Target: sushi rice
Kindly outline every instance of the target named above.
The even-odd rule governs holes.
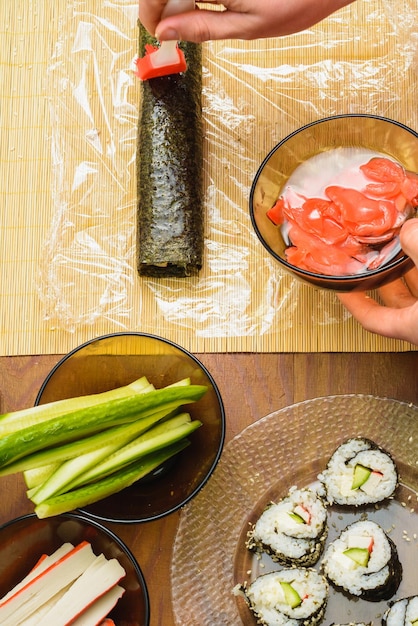
[[[325,578],[315,570],[308,568],[292,568],[261,575],[249,585],[238,585],[234,591],[235,595],[243,595],[249,607],[256,617],[259,623],[268,626],[315,626],[323,621],[328,595],[328,584]],[[282,583],[291,586],[297,593],[301,600],[299,606],[292,606],[287,602],[282,589]]]
[[[287,496],[277,503],[270,503],[247,535],[247,548],[256,552],[267,552],[274,561],[286,566],[302,566],[309,567],[315,564],[322,553],[327,535],[327,513],[325,501],[314,491],[309,489],[297,489],[293,487]]]
[[[398,483],[398,474],[396,466],[389,453],[367,438],[351,438],[338,447],[329,460],[326,468],[318,477],[324,487],[329,504],[352,505],[362,505],[379,502],[391,497],[394,493]],[[363,469],[368,478],[359,486],[353,489],[353,484],[355,473],[358,468]]]
[[[349,623],[342,624],[340,623],[333,623],[329,626],[373,626],[372,622],[364,623],[366,622],[351,622]]]
[[[382,619],[383,626],[409,626],[417,623],[418,619],[418,595],[400,599],[392,603],[391,605],[385,613]]]
[[[386,600],[392,597],[400,584],[402,572],[395,545],[378,524],[372,521],[365,520],[353,523],[344,530],[339,537],[330,544],[325,552],[321,567],[324,574],[335,586],[354,596],[358,596],[370,601]],[[356,545],[369,552],[368,562],[364,565],[360,564],[347,555],[347,551]],[[366,543],[370,545],[370,549],[364,547]]]

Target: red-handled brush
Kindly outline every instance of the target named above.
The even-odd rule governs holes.
[[[184,72],[187,68],[187,63],[183,52],[180,48],[177,41],[164,41],[159,46],[155,46],[148,44],[145,49],[146,53],[144,57],[136,60],[136,74],[142,80],[150,80],[148,79]],[[183,13],[194,9],[195,5],[194,0],[168,0],[161,18],[162,19],[174,14]]]

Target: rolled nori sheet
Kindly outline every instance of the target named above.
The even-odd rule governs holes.
[[[137,170],[137,243],[138,271],[140,275],[156,277],[185,277],[195,275],[202,268],[203,246],[203,136],[201,96],[202,92],[202,54],[201,45],[186,42],[181,45],[186,58],[187,70],[183,73],[142,81],[142,100],[138,131]],[[140,23],[139,55],[144,57],[146,44],[157,44]]]

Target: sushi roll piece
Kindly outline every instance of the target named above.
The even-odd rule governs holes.
[[[418,623],[418,595],[415,595],[392,602],[382,617],[382,626],[416,626]]]
[[[243,595],[250,609],[257,619],[258,623],[267,626],[314,626],[321,623],[324,617],[328,596],[328,584],[325,578],[315,570],[308,568],[291,568],[258,576],[250,585],[240,585],[233,590],[236,595]]]
[[[292,488],[287,496],[279,502],[269,504],[258,520],[248,533],[246,545],[249,550],[260,553],[264,552],[270,555],[274,561],[284,566],[310,567],[316,563],[322,553],[327,535],[327,511],[325,501],[314,490]]]
[[[395,593],[399,586],[402,576],[402,568],[398,556],[396,546],[379,525],[373,521],[365,520],[351,524],[330,544],[325,552],[321,567],[324,574],[334,586],[352,596],[357,596],[368,601],[378,601],[390,599]]]
[[[351,438],[338,447],[329,460],[326,468],[318,477],[324,487],[329,504],[351,505],[358,506],[382,501],[392,496],[398,484],[398,472],[395,464],[389,453],[367,438]]]

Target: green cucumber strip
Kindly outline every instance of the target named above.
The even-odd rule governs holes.
[[[373,470],[361,464],[356,464],[353,473],[353,478],[351,488],[353,490],[355,490],[362,486],[368,479]]]
[[[166,385],[165,388],[168,388],[182,386],[187,386],[191,384],[191,382],[190,378],[185,378],[168,385]]]
[[[189,435],[203,424],[198,420],[194,420],[175,424],[169,427],[170,422],[158,425],[154,427],[147,432],[112,454],[106,459],[81,475],[68,485],[68,489],[72,489],[100,479],[151,453],[167,446]]]
[[[95,433],[103,429],[145,418],[165,408],[168,412],[182,405],[197,401],[206,393],[207,387],[203,385],[189,385],[187,386],[174,386],[114,399],[86,408],[79,408],[61,416],[33,426],[28,427],[0,438],[0,467],[3,467],[34,452],[63,443],[74,441]]]
[[[283,583],[281,580],[280,584],[284,594],[285,598],[285,602],[292,608],[296,608],[302,604],[302,600],[300,596],[291,583],[283,581]]]
[[[343,552],[344,555],[352,559],[356,564],[361,566],[366,567],[370,558],[370,551],[366,548],[359,548],[353,547],[345,550]]]
[[[145,422],[149,423],[152,418],[148,418],[123,427],[119,427],[116,436],[110,433],[103,445],[98,448],[94,448],[90,451],[74,457],[60,465],[54,473],[44,482],[39,487],[27,494],[34,504],[38,504],[56,494],[61,493],[80,476],[84,477],[87,472],[99,464],[113,453],[133,440],[146,430]],[[189,413],[177,417],[177,421],[191,420]],[[101,434],[88,438],[92,440],[99,437]],[[156,422],[154,420],[149,426]]]
[[[43,482],[60,466],[60,462],[50,463],[50,464],[35,468],[24,471],[23,474],[24,480],[27,488],[30,489],[34,488],[38,486]]]
[[[47,420],[55,418],[65,414],[72,410],[80,409],[84,409],[106,401],[138,393],[144,393],[154,389],[154,386],[149,383],[145,376],[128,385],[100,393],[61,400],[44,404],[13,412],[0,415],[0,437]]]
[[[108,445],[110,440],[116,443],[120,442],[120,446],[126,443],[151,427],[156,423],[166,417],[167,411],[163,409],[149,416],[130,423],[105,429],[86,437],[64,444],[38,451],[24,457],[0,469],[0,476],[33,469],[54,463],[63,463],[71,459],[92,451],[101,449],[104,446]]]
[[[191,443],[186,438],[147,457],[98,482],[51,498],[47,500],[35,507],[35,512],[39,519],[45,518],[71,511],[75,509],[87,506],[102,499],[120,491],[147,475],[167,460],[187,447]]]

